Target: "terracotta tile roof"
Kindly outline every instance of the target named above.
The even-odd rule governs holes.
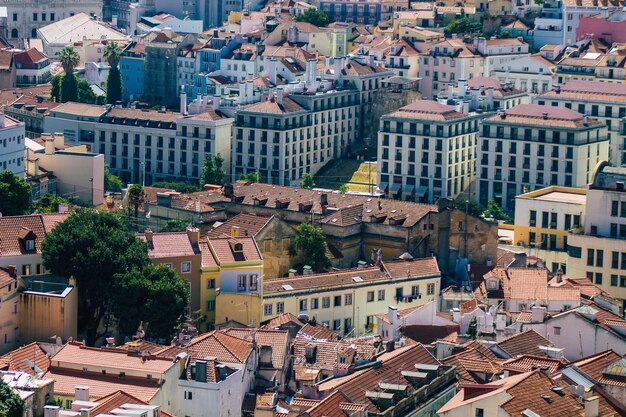
[[[0,289],[4,288],[10,284],[17,283],[17,279],[13,276],[7,271],[4,268],[0,267]]]
[[[250,342],[254,339],[258,347],[267,346],[272,348],[272,366],[276,369],[282,369],[285,365],[285,358],[288,354],[289,348],[289,332],[285,330],[248,329],[240,328],[232,328],[221,330],[224,333],[246,341]]]
[[[397,311],[398,319],[402,319],[414,312],[421,309],[429,304],[420,304],[422,305],[415,306],[400,310]],[[375,317],[379,319],[388,324],[391,324],[387,313],[382,313],[380,314],[376,314]]]
[[[324,370],[333,371],[338,368],[348,368],[354,365],[357,360],[362,361],[371,361],[380,349],[371,341],[365,341],[357,339],[347,339],[338,341],[332,340],[320,340],[307,337],[299,333],[296,337],[293,346],[293,365],[295,371],[308,369],[315,370]],[[314,356],[311,360],[307,360],[306,353],[307,346],[314,348]],[[342,364],[340,361],[339,354],[347,355],[348,360]]]
[[[267,329],[276,329],[288,323],[292,323],[302,328],[305,324],[300,321],[296,316],[289,312],[287,312],[275,317],[265,324],[262,328]]]
[[[50,363],[49,354],[38,342],[34,342],[10,352],[0,357],[0,370],[25,372],[36,377],[37,373],[32,367],[33,363],[41,372],[47,372]]]
[[[471,300],[470,300],[459,305],[459,309],[462,314],[468,313],[473,311],[477,308],[479,304],[478,300],[475,298]]]
[[[382,67],[374,66],[374,67],[367,65],[362,64],[355,60],[350,60],[344,67],[341,71],[344,76],[355,76],[357,77],[371,75],[384,73],[388,73],[391,71]]]
[[[564,366],[564,363],[557,359],[551,358],[547,358],[544,356],[536,356],[528,354],[507,360],[501,364],[502,369],[518,372],[528,372],[536,370],[534,369],[539,369],[548,373],[548,374],[552,374]]]
[[[89,415],[95,417],[104,414],[108,414],[115,409],[126,404],[143,405],[148,405],[148,403],[121,390],[119,390],[95,400],[99,404],[90,410]],[[164,417],[171,417],[171,415],[160,409],[160,415]]]
[[[327,327],[321,324],[317,324],[307,323],[299,330],[299,334],[305,335],[311,338],[319,340],[336,340],[338,337],[337,333],[331,330]]]
[[[514,357],[525,354],[543,357],[546,356],[545,352],[539,349],[539,346],[546,346],[550,347],[554,346],[551,342],[531,329],[511,336],[497,343],[497,346],[506,352],[510,357]]]
[[[212,252],[220,265],[228,263],[250,261],[259,261],[263,259],[256,244],[253,237],[237,237],[235,238],[210,238],[208,242]],[[235,246],[241,244],[242,246],[241,251],[235,251]]]
[[[440,272],[434,257],[405,261],[392,261],[384,263],[384,271],[375,266],[336,271],[325,273],[282,278],[265,279],[263,283],[263,290],[266,295],[314,288],[337,287],[353,287],[357,285],[365,285],[377,282],[393,282],[394,279],[410,277],[427,276],[438,276]],[[361,277],[360,281],[355,281],[354,277]],[[288,285],[293,289],[286,289]]]
[[[55,380],[54,389],[55,395],[73,397],[74,395],[76,386],[89,386],[90,390],[89,392],[92,399],[107,396],[121,390],[145,402],[150,402],[154,396],[158,393],[160,386],[158,378],[152,379],[139,379],[128,377],[121,379],[116,375],[103,375],[100,373],[86,373],[79,371],[51,367],[43,377]]]
[[[229,117],[225,115],[218,111],[211,110],[205,112],[185,117],[188,119],[193,120],[201,120],[216,121],[226,119]]]
[[[148,352],[152,354],[156,354],[156,352],[161,351],[168,346],[163,345],[140,339],[141,340],[131,341],[126,343],[116,348],[124,350],[131,352]]]
[[[281,105],[274,99],[265,100],[255,104],[250,105],[241,109],[240,112],[244,113],[253,112],[251,113],[274,114],[287,114],[292,113],[303,112],[306,110],[289,97],[284,97]]]
[[[15,62],[21,64],[23,69],[36,69],[36,64],[44,60],[49,60],[46,56],[36,48],[30,48],[30,49],[20,52],[15,53],[14,58]]]
[[[200,243],[199,246],[201,253],[201,262],[203,268],[212,267],[217,267],[218,264],[212,253],[210,249],[207,241],[203,239]]]
[[[71,102],[67,102],[56,107],[54,110],[59,113],[75,115],[89,117],[98,117],[102,115],[106,112],[106,108],[103,106],[80,103]]]
[[[0,256],[12,256],[25,254],[30,252],[26,251],[25,244],[18,235],[23,231],[28,231],[33,233],[35,237],[35,253],[41,253],[41,245],[46,233],[50,232],[57,224],[67,218],[70,214],[33,214],[35,215],[15,216],[8,216],[0,217]]]
[[[16,101],[16,99],[22,96],[29,96],[35,97],[39,96],[49,98],[50,96],[51,85],[48,84],[36,86],[23,88],[16,88],[0,90],[0,106],[5,106],[12,103]]]
[[[200,250],[199,246],[191,243],[188,236],[187,232],[162,232],[160,233],[153,233],[152,242],[147,241],[145,234],[138,234],[137,236],[139,239],[148,243],[148,253],[151,258],[155,259],[171,257],[176,257],[193,256],[199,254]]]
[[[258,216],[258,215],[246,213],[240,213],[218,226],[211,229],[208,233],[209,238],[220,237],[231,237],[231,229],[234,227],[238,228],[239,236],[256,236],[271,219],[271,217]]]
[[[581,371],[590,378],[596,381],[600,380],[603,376],[603,370],[610,365],[623,358],[617,353],[611,349],[586,357],[570,363],[570,366],[574,367]]]
[[[139,121],[149,121],[160,122],[159,128],[167,128],[177,121],[177,119],[181,117],[180,113],[166,112],[151,110],[145,111],[140,109],[122,108],[112,107],[106,114],[102,116],[102,119],[114,121],[117,119],[123,124],[132,124]]]
[[[626,325],[626,320],[619,316],[612,313],[612,312],[605,310],[589,300],[581,299],[581,306],[552,316],[553,319],[561,317],[567,314],[574,314],[585,320],[591,321],[594,325],[599,327],[606,331],[607,331],[620,338],[626,339],[626,337],[621,333],[615,330],[614,327],[621,327]],[[593,312],[594,316],[593,320],[590,319],[587,314],[583,314],[584,313]]]
[[[472,383],[485,383],[490,382],[493,376],[501,372],[499,361],[491,351],[478,343],[476,343],[477,346],[472,347],[441,360],[443,363],[450,366],[457,366],[456,371],[459,382]],[[483,380],[482,373],[488,374],[487,380]]]
[[[539,97],[554,100],[575,100],[587,102],[599,102],[626,103],[626,84],[616,83],[606,83],[598,81],[591,81],[573,80],[561,85],[558,91],[554,89],[543,94]]]
[[[146,186],[145,188],[144,186],[145,196],[145,201],[151,203],[156,203],[157,199],[157,195],[158,193],[162,193],[175,192],[175,190],[171,189],[154,187]]]
[[[245,363],[252,351],[252,344],[249,342],[236,337],[232,336],[220,331],[214,331],[195,337],[186,348],[191,356],[197,359],[202,359],[215,358],[217,361],[225,363]]]
[[[517,316],[515,320],[516,322],[527,323],[531,323],[532,321],[532,312],[530,311],[523,311],[525,312],[520,312]]]
[[[439,340],[445,339],[454,334],[460,332],[460,326],[457,324],[450,324],[446,325],[406,325],[403,336],[415,342],[418,342],[427,345]]]
[[[514,95],[521,95],[525,93],[504,83],[502,83],[498,80],[493,78],[487,77],[476,77],[467,81],[468,87],[473,88],[477,88],[484,87],[482,94],[486,96],[488,88],[493,87],[494,89],[494,97],[506,97]]]
[[[430,100],[419,100],[392,112],[387,114],[385,117],[406,118],[411,119],[422,120],[445,121],[463,118],[468,116],[456,111],[454,107],[449,106]]]
[[[506,110],[506,118],[504,119],[498,115],[489,117],[485,120],[489,122],[496,122],[510,124],[520,124],[538,126],[546,126],[568,128],[576,129],[586,127],[583,123],[583,115],[575,111],[559,106],[543,106],[531,104],[520,104],[510,109]],[[599,120],[588,118],[586,126],[595,126],[603,124]],[[543,112],[547,113],[547,118],[543,117]]]

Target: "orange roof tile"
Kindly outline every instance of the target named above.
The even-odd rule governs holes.
[[[22,347],[21,347],[6,354],[0,358],[0,370],[15,371],[25,372],[33,376],[37,375],[32,366],[33,364],[44,373],[48,370],[50,362],[50,353],[42,347],[46,345],[34,342]]]
[[[32,231],[35,236],[35,253],[41,253],[41,245],[46,233],[50,232],[59,222],[67,218],[70,214],[33,214],[35,215],[15,216],[8,216],[0,217],[0,256],[13,256],[28,253],[19,235],[22,230]]]
[[[221,265],[227,263],[250,261],[260,261],[262,258],[255,241],[253,237],[230,237],[226,238],[210,238],[208,242],[215,257],[217,262]],[[236,251],[236,245],[241,244],[241,251]]]
[[[258,216],[258,215],[246,213],[241,213],[232,217],[225,222],[209,231],[208,234],[209,238],[218,237],[231,237],[231,229],[234,227],[238,228],[239,236],[255,236],[271,219],[271,217]]]
[[[538,356],[546,356],[545,352],[539,349],[539,346],[546,346],[551,347],[553,344],[535,331],[531,329],[511,336],[497,343],[498,346],[512,357],[527,354]]]
[[[231,336],[250,342],[254,339],[258,347],[267,346],[272,348],[272,366],[277,369],[282,369],[285,364],[285,358],[288,354],[289,348],[289,332],[285,330],[248,329],[240,328],[223,329],[222,332]]]
[[[252,350],[252,346],[251,342],[232,336],[220,331],[214,331],[193,338],[187,348],[191,356],[197,359],[203,359],[214,358],[220,362],[227,363],[245,363],[247,360]]]

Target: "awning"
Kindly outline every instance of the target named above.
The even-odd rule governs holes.
[[[384,193],[386,193],[387,192],[388,184],[387,182],[381,182],[378,188],[378,189]]]
[[[402,184],[400,183],[393,183],[391,187],[391,193],[393,194],[397,194],[402,187]]]
[[[416,194],[416,196],[423,197],[427,195],[428,191],[428,187],[422,185],[418,187]]]
[[[407,185],[405,188],[405,194],[408,195],[414,195],[415,187],[414,185]]]

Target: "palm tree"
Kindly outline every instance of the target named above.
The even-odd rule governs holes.
[[[72,74],[74,70],[80,61],[80,57],[78,53],[74,49],[74,48],[70,46],[65,46],[59,54],[59,59],[66,74]]]
[[[139,206],[143,204],[145,200],[145,191],[143,187],[139,184],[133,184],[128,190],[128,205],[129,213],[131,208],[134,208],[135,219],[138,215]]]
[[[113,41],[108,42],[104,51],[103,56],[107,61],[112,68],[117,67],[121,58],[123,53],[122,49],[117,42]]]

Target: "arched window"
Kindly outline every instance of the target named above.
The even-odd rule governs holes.
[[[11,38],[18,38],[18,30],[16,29],[12,29],[11,34]]]
[[[31,38],[36,38],[37,36],[37,29],[35,28],[33,28],[31,32]]]

